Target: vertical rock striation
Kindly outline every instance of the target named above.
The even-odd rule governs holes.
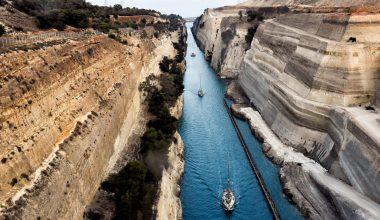
[[[271,1],[251,1],[237,6],[214,9],[208,9],[195,23],[193,31],[198,43],[213,67],[222,75],[229,77],[237,77],[240,85],[253,106],[260,114],[265,123],[281,142],[320,164],[326,171],[327,178],[317,175],[313,175],[305,169],[294,167],[294,163],[282,162],[282,178],[288,191],[304,213],[315,219],[344,217],[349,218],[378,218],[380,213],[366,210],[357,215],[351,213],[358,209],[358,201],[347,201],[352,192],[362,197],[376,208],[380,202],[380,176],[378,159],[380,155],[380,116],[378,107],[379,99],[380,56],[380,3],[376,1],[364,1],[359,4],[355,1],[287,1],[273,0]],[[338,190],[331,188],[327,184],[331,179],[343,181],[345,190]]]

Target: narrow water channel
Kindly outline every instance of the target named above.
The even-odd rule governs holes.
[[[234,128],[223,105],[223,99],[227,84],[224,80],[218,79],[214,71],[204,59],[203,55],[197,46],[189,28],[188,31],[188,39],[187,68],[184,81],[185,88],[184,99],[184,110],[180,126],[180,132],[185,144],[185,171],[181,187],[182,191],[181,196],[183,207],[183,216],[184,220],[203,219],[272,219],[272,214],[255,176],[252,171]],[[282,219],[303,219],[295,207],[291,205],[283,194],[278,175],[279,169],[269,161],[261,151],[261,145],[252,135],[246,122],[238,120],[238,124],[264,178]],[[228,166],[230,166],[230,177],[232,181],[232,187],[237,195],[237,207],[230,215],[225,212],[220,204],[220,198],[228,177]],[[206,95],[201,99],[196,94],[202,78],[202,86]],[[189,56],[194,52],[196,57]],[[192,25],[188,23],[188,27]]]

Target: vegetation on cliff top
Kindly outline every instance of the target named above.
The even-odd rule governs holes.
[[[160,15],[160,13],[153,10],[139,9],[134,7],[132,8],[124,8],[120,5],[114,5],[113,7],[109,7],[93,5],[83,0],[13,0],[15,8],[38,19],[39,23],[39,27],[44,29],[51,28],[62,30],[68,25],[78,28],[87,28],[91,27],[102,30],[110,30],[115,25],[119,25],[111,19],[120,16],[150,15],[155,16]]]

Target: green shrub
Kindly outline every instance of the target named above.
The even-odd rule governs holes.
[[[161,62],[159,64],[160,70],[165,73],[169,73],[178,75],[181,74],[182,74],[182,68],[181,68],[179,63],[177,62],[184,59],[184,55],[182,54],[176,56],[176,60],[170,59],[169,58],[165,56]]]
[[[161,130],[158,130],[154,128],[148,128],[141,139],[141,153],[144,154],[150,151],[158,151],[167,150],[168,143],[167,140]]]
[[[109,38],[116,39],[116,35],[113,33],[109,33],[108,36]]]
[[[55,28],[62,30],[68,25],[79,28],[85,28],[89,27],[89,18],[93,18],[93,27],[108,31],[111,24],[109,17],[113,14],[116,18],[120,15],[126,16],[135,15],[154,15],[159,13],[153,10],[149,10],[133,8],[124,8],[120,5],[116,5],[112,7],[108,7],[92,5],[82,0],[39,0],[14,0],[14,4],[15,8],[30,15],[37,17],[41,28]],[[136,23],[132,27],[137,29],[138,27]],[[103,23],[107,23],[109,25],[104,25]]]
[[[66,25],[68,25],[79,28],[87,28],[89,24],[88,20],[88,16],[85,11],[81,10],[74,10],[56,9],[58,10],[53,10],[37,16],[37,18],[39,22],[39,26],[42,28],[55,28],[60,30],[64,29]]]
[[[227,30],[221,33],[222,41],[226,44],[227,44],[232,40],[234,36],[234,32],[230,29]]]
[[[171,65],[173,61],[166,56],[165,55],[163,59],[159,64],[160,70],[163,72],[169,72],[170,70]]]
[[[157,118],[152,120],[148,122],[148,127],[154,128],[156,131],[160,131],[163,134],[165,138],[170,139],[176,130],[177,128],[177,119],[172,116],[171,115],[167,107],[163,108]]]
[[[111,33],[110,34],[109,32],[108,37],[117,41],[120,43],[127,45],[128,45],[128,41],[127,40],[123,40],[121,36],[117,34]]]
[[[257,26],[249,28],[246,37],[245,35],[245,39],[248,46],[249,45],[251,44],[255,33],[257,29]]]
[[[153,198],[156,192],[154,185],[154,178],[145,165],[142,162],[137,161],[131,162],[124,167],[119,173],[111,175],[101,186],[106,191],[114,193],[116,201],[116,206],[117,206],[115,219],[151,219],[152,214],[151,209],[153,202]]]
[[[0,36],[4,35],[6,32],[5,27],[4,26],[0,24]]]
[[[168,165],[168,150],[174,139],[173,135],[177,129],[178,121],[176,118],[172,117],[169,111],[169,107],[174,106],[177,99],[183,92],[183,72],[180,65],[184,58],[184,54],[186,49],[185,36],[181,34],[179,43],[173,44],[177,51],[177,55],[176,59],[171,59],[167,57],[163,58],[159,65],[163,73],[158,77],[151,75],[139,86],[139,90],[147,93],[146,100],[148,107],[148,111],[152,115],[152,119],[147,123],[147,129],[141,138],[140,153],[145,163],[141,162],[134,162],[130,163],[117,174],[111,175],[106,181],[102,183],[102,188],[115,194],[115,197],[117,206],[115,219],[152,219],[152,204],[157,191],[156,184],[162,172],[162,169]],[[117,34],[109,34],[109,38],[118,39]],[[156,86],[157,79],[160,85],[160,91]]]
[[[238,12],[239,18],[241,20],[242,20],[243,12],[241,11]]]
[[[262,14],[262,13],[255,11],[250,10],[248,11],[247,12],[248,19],[246,20],[249,22],[257,20],[255,21],[263,21],[264,17]]]
[[[154,115],[158,115],[163,107],[164,107],[165,101],[162,94],[155,88],[156,89],[151,89],[151,93],[149,94],[147,98],[148,102],[148,107],[149,112],[153,114]]]

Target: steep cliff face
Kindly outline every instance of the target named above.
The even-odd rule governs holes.
[[[184,170],[184,144],[181,137],[177,131],[174,135],[175,140],[171,145],[169,149],[168,158],[169,165],[168,168],[163,170],[162,176],[160,184],[159,198],[157,204],[157,220],[177,220],[182,219],[182,205],[180,199],[180,181],[182,177]],[[180,119],[182,115],[183,105],[183,94],[178,99],[176,105],[171,109],[171,113],[175,118]]]
[[[7,53],[0,56],[0,131],[0,197],[2,214],[12,218],[29,219],[43,218],[60,219],[82,219],[84,208],[91,200],[98,189],[100,183],[111,170],[137,124],[141,106],[139,84],[150,74],[159,72],[158,64],[164,56],[171,56],[174,51],[172,41],[176,34],[162,34],[158,40],[152,36],[143,37],[135,31],[127,39],[134,44],[124,45],[103,35],[101,35],[78,41],[68,41],[62,44],[33,51]]]
[[[196,34],[196,39],[199,46],[205,53],[205,58],[209,61],[211,65],[222,77],[235,78],[238,76],[245,52],[250,46],[250,41],[253,40],[246,37],[249,31],[254,31],[260,23],[260,21],[252,21],[248,22],[247,16],[243,16],[243,11],[247,11],[247,7],[223,7],[225,8],[211,9],[206,9],[203,15],[194,22],[193,30]],[[266,17],[272,17],[280,13],[284,13],[288,11],[288,8],[284,7],[272,7],[274,8],[255,9],[261,13],[266,13]]]
[[[321,164],[333,177],[343,181],[365,197],[377,207],[380,202],[380,177],[378,159],[380,152],[380,114],[374,106],[378,103],[378,80],[380,76],[380,3],[376,1],[356,2],[347,2],[336,5],[330,1],[287,1],[254,1],[233,7],[228,7],[205,11],[202,17],[196,22],[194,31],[199,43],[213,66],[221,75],[225,74],[224,70],[233,63],[238,67],[235,73],[241,86],[251,103],[260,114],[266,124],[282,143],[288,146]],[[343,190],[329,194],[322,185],[326,184],[325,179],[317,177],[311,178],[305,169],[294,169],[284,168],[282,172],[287,177],[286,182],[295,184],[291,193],[299,206],[305,208],[304,213],[314,213],[313,218],[328,217],[326,209],[332,209],[331,216],[353,217],[346,210],[356,210],[357,202],[347,202],[344,198],[350,195]],[[249,28],[255,33],[248,50],[244,51],[242,45],[229,44],[235,40],[241,39],[244,35],[238,33],[249,33]],[[305,188],[296,178],[302,179],[322,192],[313,196],[305,195],[313,190]],[[225,43],[216,30],[229,30],[232,34],[231,41]],[[234,51],[239,49],[240,59],[218,55],[226,48],[225,54],[238,54]],[[333,202],[327,207],[321,204],[328,204],[329,199],[322,199],[327,193],[327,198],[333,198]],[[299,198],[312,204],[306,208]],[[230,20],[240,25],[223,25]],[[292,164],[283,163],[283,167],[292,167]],[[237,27],[249,27],[245,32]],[[380,216],[376,211],[372,217]],[[347,206],[342,208],[342,202]]]

